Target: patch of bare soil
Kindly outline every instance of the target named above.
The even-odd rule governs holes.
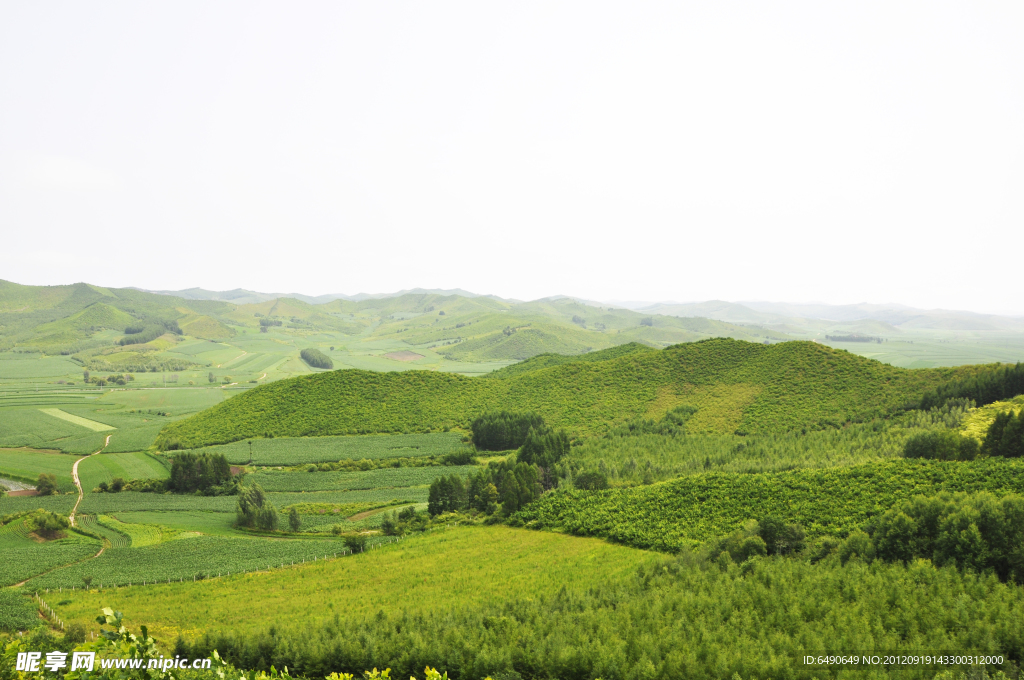
[[[385,358],[393,360],[406,362],[413,361],[424,358],[424,355],[418,354],[418,353],[406,350],[403,350],[381,355]]]

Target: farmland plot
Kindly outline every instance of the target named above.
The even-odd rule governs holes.
[[[310,463],[333,462],[342,460],[381,459],[400,457],[415,457],[440,456],[468,448],[458,433],[433,433],[427,434],[351,436],[271,438],[240,441],[225,445],[207,447],[202,451],[212,453],[223,453],[232,464],[243,464],[249,461],[251,440],[252,464],[264,466],[289,466]]]
[[[313,492],[317,491],[386,489],[429,485],[437,478],[448,475],[456,475],[465,477],[477,470],[477,466],[437,466],[433,467],[399,468],[386,468],[360,472],[288,472],[270,471],[254,473],[246,476],[247,483],[258,483],[267,491],[281,492],[296,491]]]

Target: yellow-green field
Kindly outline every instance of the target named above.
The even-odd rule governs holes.
[[[973,437],[979,441],[983,441],[989,428],[998,413],[1009,411],[1020,411],[1024,406],[1024,394],[1009,400],[996,402],[971,410],[961,425],[960,430],[963,434]]]
[[[638,565],[657,558],[652,553],[610,544],[594,539],[496,526],[490,527],[459,527],[407,539],[398,544],[341,559],[205,581],[124,588],[69,595],[70,604],[55,607],[63,620],[88,625],[102,606],[125,612],[133,629],[145,624],[161,641],[173,641],[179,632],[189,638],[207,630],[258,631],[274,623],[280,629],[334,617],[361,617],[384,611],[437,611],[456,605],[463,607],[504,599],[516,593],[535,595],[555,592],[564,585],[584,579],[593,582],[616,580],[633,573]]]

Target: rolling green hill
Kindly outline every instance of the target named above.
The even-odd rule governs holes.
[[[158,439],[159,446],[197,447],[262,436],[314,436],[365,433],[438,431],[468,426],[470,420],[488,410],[504,409],[536,411],[550,424],[580,435],[602,432],[616,424],[639,417],[657,417],[683,404],[698,408],[686,427],[692,433],[764,433],[833,426],[884,416],[906,404],[953,372],[949,369],[917,370],[899,369],[815,343],[799,341],[766,346],[723,338],[675,346],[660,351],[634,352],[602,361],[576,361],[484,381],[434,372],[375,373],[343,369],[263,385],[163,429]]]

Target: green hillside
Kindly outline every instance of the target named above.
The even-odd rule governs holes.
[[[1024,492],[1024,460],[986,459],[968,463],[900,459],[858,466],[758,474],[712,473],[690,476],[648,486],[593,492],[570,490],[548,494],[519,512],[513,520],[530,527],[561,530],[584,536],[600,536],[633,546],[671,552],[731,533],[751,519],[773,516],[802,525],[812,535],[844,536],[868,520],[917,495],[931,495],[941,492],[968,492],[987,491],[1004,494]]]
[[[796,342],[765,345],[723,339],[673,346],[661,351],[635,352],[602,361],[576,361],[500,378],[477,380],[455,375],[421,371],[389,373],[343,370],[310,375],[261,386],[165,428],[158,439],[159,446],[197,447],[262,436],[318,436],[343,434],[435,431],[467,427],[470,420],[488,410],[505,409],[536,411],[549,423],[578,435],[605,431],[616,424],[640,417],[657,417],[682,404],[698,408],[686,427],[693,433],[761,433],[833,426],[885,416],[916,398],[952,371],[899,369],[814,343]]]
[[[492,378],[497,377],[504,378],[554,366],[577,362],[592,362],[608,360],[631,354],[657,351],[649,346],[634,342],[616,346],[579,355],[568,355],[552,353],[541,354],[490,373],[485,377]]]

